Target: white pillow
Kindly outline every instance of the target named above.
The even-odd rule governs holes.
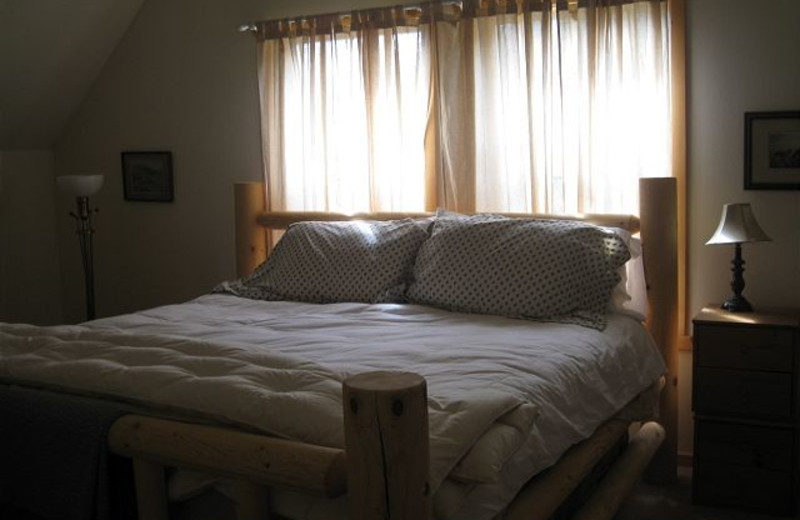
[[[641,241],[638,237],[634,237],[626,230],[619,228],[606,228],[621,237],[628,247],[631,257],[619,270],[621,280],[615,287],[609,301],[608,312],[627,315],[642,322],[645,318],[647,313],[647,293],[642,252]]]

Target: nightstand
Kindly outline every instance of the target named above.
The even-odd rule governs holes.
[[[693,391],[692,402],[694,417],[693,497],[695,503],[756,509],[776,514],[791,515],[796,511],[798,477],[800,380],[800,311],[773,313],[729,313],[714,305],[703,309],[694,319]]]

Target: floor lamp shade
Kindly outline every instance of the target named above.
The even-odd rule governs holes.
[[[87,197],[95,194],[101,189],[104,179],[103,175],[67,175],[56,178],[57,185],[61,190],[70,195],[77,197]]]
[[[67,175],[56,178],[57,185],[64,192],[76,198],[76,212],[70,212],[70,216],[76,221],[76,231],[79,241],[84,274],[86,301],[86,320],[95,320],[95,300],[93,262],[93,235],[95,231],[92,224],[92,215],[98,211],[89,207],[89,197],[101,189],[104,179],[103,175]]]

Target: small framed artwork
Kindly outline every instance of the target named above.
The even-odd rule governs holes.
[[[744,189],[749,190],[800,190],[800,111],[781,111],[777,112],[745,112],[745,156]]]
[[[133,201],[166,202],[172,202],[174,198],[172,159],[171,151],[130,151],[121,153],[124,196],[124,200]]]

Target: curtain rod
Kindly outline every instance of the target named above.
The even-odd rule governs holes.
[[[559,9],[572,10],[581,7],[587,7],[591,0],[522,0],[523,3],[538,4],[542,5],[546,2],[550,2]],[[668,0],[595,0],[600,7],[611,6],[617,6],[642,2],[665,2]],[[264,22],[251,22],[242,23],[238,27],[238,32],[243,33],[247,32],[258,33],[258,24]],[[456,4],[461,5],[468,4],[471,0],[427,0],[421,4],[444,4],[445,5]],[[299,16],[295,18],[314,18],[320,16],[348,16],[351,11],[345,11],[318,15]],[[398,6],[394,5],[388,6],[385,8],[399,8],[412,10],[420,8],[420,4],[407,4]],[[362,9],[364,11],[380,10],[384,8],[374,8],[372,9]],[[477,0],[476,4],[480,6],[481,0]]]
[[[315,18],[321,16],[348,16],[353,12],[348,10],[322,14],[292,16],[268,21],[277,21],[296,18]],[[240,24],[236,30],[240,33],[250,32],[253,33],[258,33],[258,24],[265,22],[255,21],[248,21]],[[369,8],[363,9],[357,9],[354,11],[367,11],[380,10],[389,8],[420,9],[420,3],[410,3],[412,4],[394,5],[388,5],[384,7]],[[431,3],[444,4],[462,4],[464,0],[424,0],[423,4]]]

